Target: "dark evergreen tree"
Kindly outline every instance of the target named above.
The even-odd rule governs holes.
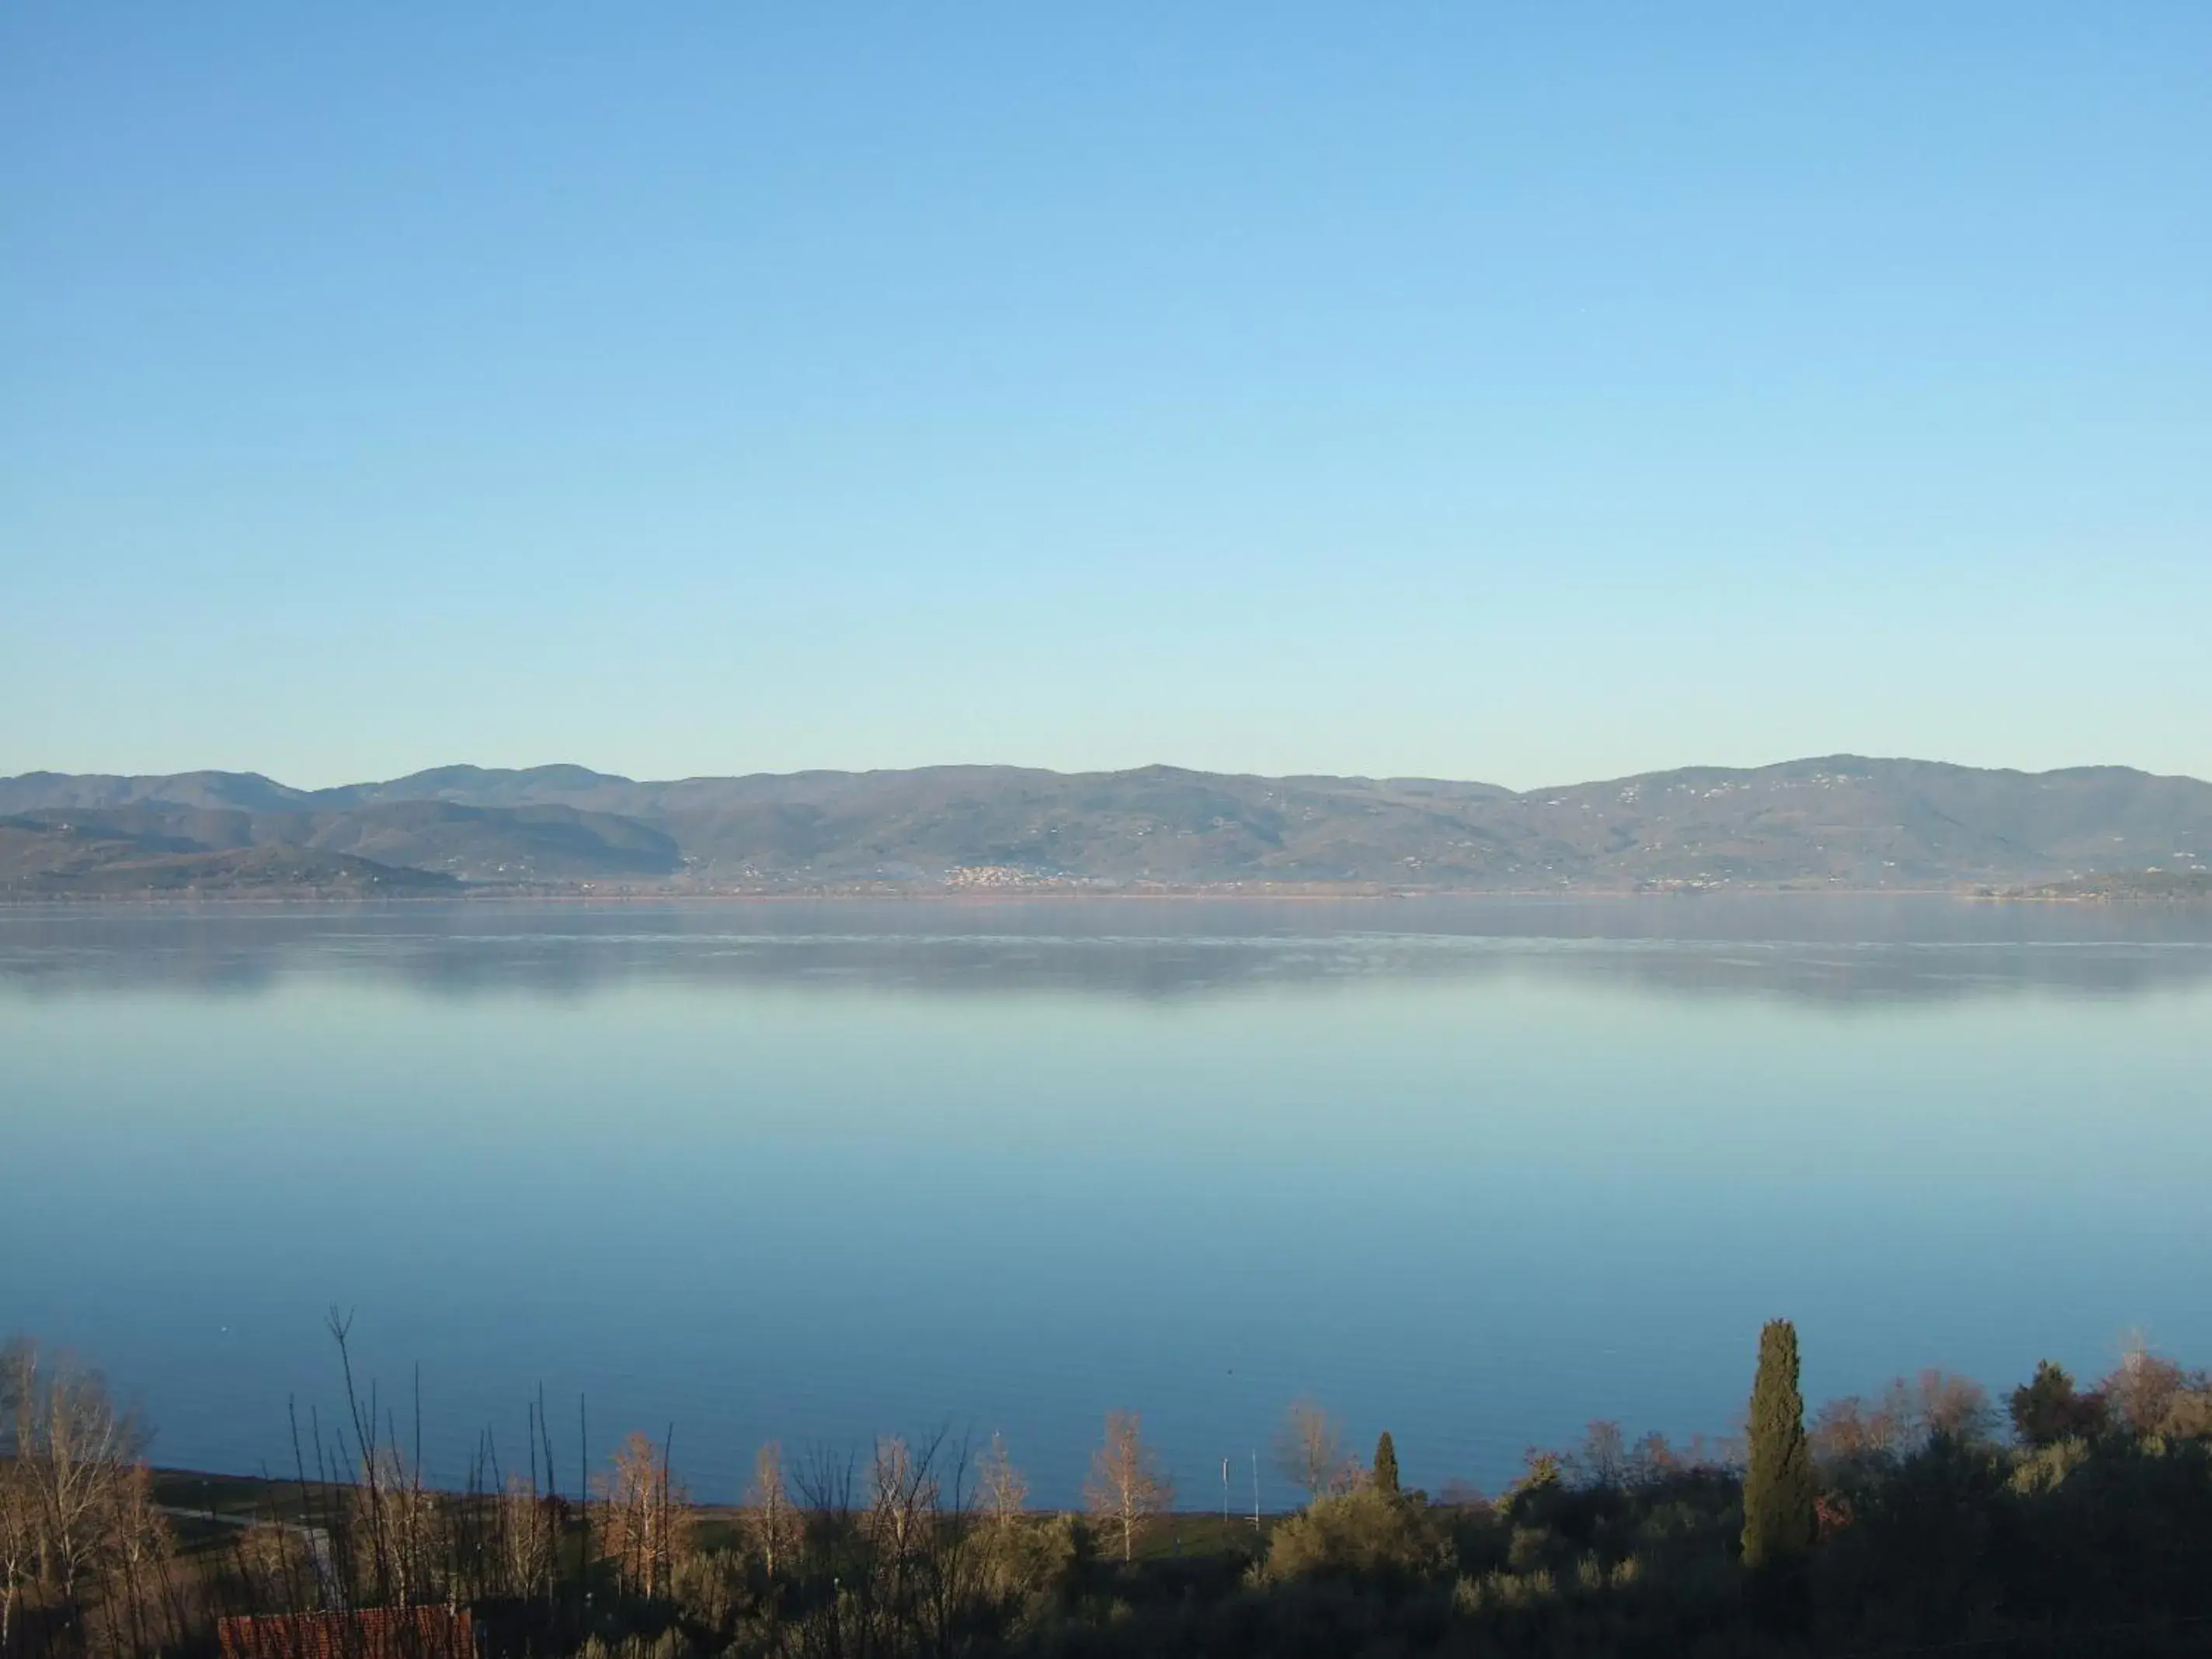
[[[2069,1374],[2051,1361],[2039,1361],[2032,1382],[2014,1390],[2009,1401],[2010,1417],[2020,1440],[2031,1446],[2044,1447],[2074,1436],[2092,1436],[2104,1428],[2107,1414],[2106,1401],[2100,1393],[2079,1394]]]
[[[1744,1488],[1743,1560],[1747,1567],[1760,1571],[1784,1565],[1807,1554],[1815,1539],[1817,1486],[1803,1424],[1796,1332],[1790,1321],[1772,1321],[1762,1329],[1757,1372],[1749,1407],[1749,1462]]]
[[[1379,1437],[1373,1459],[1371,1479],[1376,1490],[1388,1496],[1398,1496],[1401,1491],[1399,1469],[1392,1436],[1385,1430]]]

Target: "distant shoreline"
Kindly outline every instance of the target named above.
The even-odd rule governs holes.
[[[750,890],[524,890],[480,889],[437,893],[374,895],[307,890],[259,893],[167,891],[143,894],[0,894],[0,908],[384,908],[465,905],[775,904],[867,902],[976,905],[1048,902],[1351,902],[1497,900],[1613,901],[1636,899],[1698,901],[1738,898],[1942,898],[1972,903],[2105,903],[2125,902],[2053,895],[1974,892],[1954,887],[1867,888],[1733,885],[1724,888],[1430,889],[1299,886],[1269,889],[1226,884],[1134,889],[1039,885],[998,889],[847,887]]]
[[[1255,776],[1157,766],[1086,775],[978,766],[641,781],[567,765],[514,770],[462,766],[319,790],[298,790],[258,774],[26,775],[0,780],[0,899],[315,902],[486,896],[580,902],[952,896],[1376,898],[1388,896],[1610,896],[1659,892],[1932,892],[2027,896],[2069,881],[2131,882],[2154,863],[2178,875],[2212,868],[2212,782],[2103,767],[2035,774],[1834,755],[1752,769],[1693,768],[1528,791],[1442,780]]]

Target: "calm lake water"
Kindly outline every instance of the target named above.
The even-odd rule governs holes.
[[[1071,1501],[1107,1407],[1139,1409],[1193,1507],[1215,1504],[1226,1455],[1243,1504],[1285,1404],[1308,1395],[1340,1413],[1358,1447],[1390,1428],[1411,1482],[1498,1484],[1528,1444],[1571,1443],[1587,1421],[1724,1435],[1742,1406],[1761,1320],[1796,1319],[1814,1400],[1935,1364],[2008,1389],[2045,1355],[2095,1373],[2130,1327],[2195,1363],[2212,1358],[2212,916],[1916,900],[1674,898],[1613,902],[727,903],[675,907],[0,911],[0,1324],[82,1349],[147,1408],[164,1462],[289,1470],[288,1400],[330,1420],[341,1396],[325,1310],[353,1310],[356,1360],[407,1413],[419,1364],[428,1461],[451,1474],[482,1426],[519,1458],[526,1401],[544,1387],[571,1485],[580,1395],[599,1455],[625,1429],[674,1430],[678,1469],[704,1496],[733,1497],[755,1443],[850,1444],[878,1432],[1006,1434],[1043,1501]]]

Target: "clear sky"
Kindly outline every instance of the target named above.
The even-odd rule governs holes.
[[[579,762],[638,776],[963,761],[1448,775],[1517,785],[1847,750],[2032,767],[2111,761],[2212,777],[2212,4],[2065,4],[789,6],[97,4],[20,0],[0,9],[0,771],[253,769],[310,786],[447,763]]]

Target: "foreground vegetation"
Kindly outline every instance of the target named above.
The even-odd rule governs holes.
[[[2140,1350],[2091,1389],[2046,1364],[1997,1411],[1973,1383],[1936,1373],[1806,1415],[1798,1391],[1796,1331],[1779,1322],[1763,1332],[1743,1443],[1690,1455],[1599,1423],[1572,1451],[1534,1451],[1504,1492],[1437,1499],[1404,1485],[1387,1433],[1364,1462],[1346,1455],[1335,1422],[1310,1403],[1291,1407],[1279,1449],[1310,1500],[1295,1515],[1231,1522],[1174,1512],[1172,1487],[1133,1414],[1107,1419],[1079,1515],[1039,1513],[1007,1446],[884,1441],[854,1456],[760,1448],[744,1504],[723,1510],[693,1505],[670,1466],[669,1441],[629,1436],[585,1495],[556,1490],[553,1437],[540,1410],[519,1468],[502,1467],[488,1437],[459,1490],[431,1491],[386,1403],[347,1379],[348,1413],[337,1431],[302,1431],[295,1478],[283,1485],[158,1477],[141,1461],[144,1438],[92,1372],[17,1340],[0,1364],[0,1656],[94,1659],[211,1654],[243,1638],[223,1620],[256,1614],[259,1653],[438,1653],[465,1608],[465,1646],[485,1654],[649,1659],[968,1655],[1754,1655],[1905,1653],[2174,1655],[2212,1650],[2212,1379]]]

